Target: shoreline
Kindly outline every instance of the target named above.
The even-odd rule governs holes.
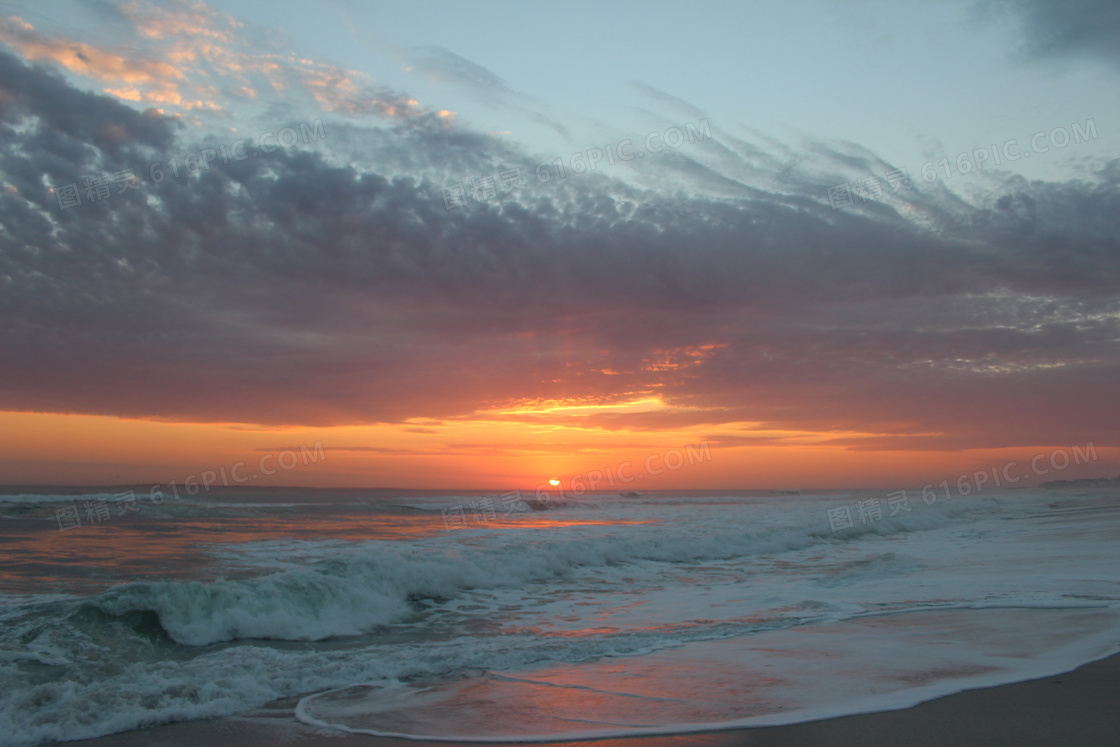
[[[680,747],[703,745],[710,747],[787,747],[794,745],[829,747],[893,747],[900,744],[931,747],[943,745],[1042,745],[1065,744],[1114,746],[1120,744],[1120,654],[1114,654],[1064,673],[1032,680],[962,691],[901,709],[842,716],[778,726],[765,726],[664,736],[638,736],[569,741],[500,743],[511,746]],[[182,722],[68,743],[92,747],[195,747],[200,744],[216,747],[441,747],[498,743],[413,740],[350,734],[319,729],[301,723],[293,714],[298,698],[288,698],[245,715],[204,721]]]

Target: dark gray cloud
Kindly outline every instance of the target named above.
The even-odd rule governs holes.
[[[1120,4],[1109,0],[1006,0],[986,5],[1010,12],[1020,20],[1023,37],[1022,53],[1036,57],[1095,57],[1107,59],[1114,63],[1120,63]]]
[[[13,129],[34,120],[42,125],[37,129],[44,139],[37,145],[60,158],[71,159],[80,152],[91,155],[93,149],[111,157],[119,155],[123,149],[146,145],[155,148],[167,148],[172,144],[177,126],[175,121],[160,115],[154,110],[139,113],[109,97],[80,91],[69,85],[62,76],[43,66],[28,66],[12,55],[0,53],[0,121],[5,127],[5,142],[14,145],[19,139]]]
[[[81,93],[48,71],[0,54],[0,177],[0,347],[0,408],[269,423],[336,424],[410,419],[411,426],[435,425],[522,398],[614,399],[659,395],[679,409],[666,413],[598,415],[585,420],[615,429],[708,424],[716,435],[730,422],[758,422],[769,428],[876,433],[883,437],[837,436],[853,448],[890,448],[886,435],[908,433],[922,449],[1118,440],[1113,417],[1120,402],[1120,166],[1106,163],[1088,180],[1053,184],[1007,178],[975,206],[919,185],[899,202],[874,202],[832,211],[825,192],[853,169],[880,172],[883,161],[858,146],[815,144],[797,169],[717,130],[713,142],[649,158],[632,170],[575,175],[541,184],[532,176],[536,158],[489,138],[420,116],[374,128],[330,123],[324,142],[233,162],[63,211],[48,188],[96,172],[143,165],[171,150],[176,127],[160,114],[140,114],[103,96]],[[447,211],[440,190],[447,182],[520,165],[528,184],[506,196]]]

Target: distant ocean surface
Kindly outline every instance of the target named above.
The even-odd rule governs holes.
[[[507,494],[299,489],[226,489],[150,498],[147,490],[27,491],[0,488],[0,744],[31,745],[98,736],[155,724],[245,713],[279,698],[296,698],[295,716],[309,724],[362,733],[467,739],[579,738],[783,723],[908,705],[954,691],[1054,674],[1120,650],[1120,492],[1115,489],[990,491],[959,498],[827,491],[813,494],[711,493],[596,494],[532,505]]]

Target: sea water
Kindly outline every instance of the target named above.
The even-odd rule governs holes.
[[[1117,651],[1120,640],[1120,491],[1014,490],[955,497],[920,492],[712,493],[592,494],[540,502],[510,494],[291,489],[222,489],[186,495],[123,489],[70,490],[0,493],[0,742],[24,746],[90,737],[156,724],[245,713],[280,698],[296,698],[295,715],[308,724],[350,732],[464,740],[552,739],[673,732],[780,723],[905,706],[959,690],[1055,674]]]

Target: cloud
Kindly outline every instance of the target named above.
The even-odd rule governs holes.
[[[529,97],[508,87],[502,79],[484,67],[443,48],[435,46],[427,46],[413,49],[408,57],[411,70],[425,75],[429,78],[472,89],[476,93],[492,97],[505,97],[529,100]]]
[[[180,104],[182,100],[180,86],[186,78],[174,65],[142,56],[124,54],[100,47],[62,38],[50,38],[40,33],[19,17],[0,19],[0,40],[17,50],[29,60],[54,62],[77,74],[86,76],[119,88],[115,93],[124,98],[163,104]]]
[[[44,149],[48,156],[77,158],[72,165],[85,166],[85,156],[99,153],[111,156],[124,149],[136,147],[169,148],[180,125],[175,120],[159,115],[154,109],[140,113],[107,97],[81,91],[71,86],[58,74],[43,66],[29,67],[10,55],[0,53],[0,120],[6,127],[25,126],[33,122],[39,125],[31,132],[13,133],[8,148],[9,157],[17,157],[15,144]],[[22,161],[27,169],[50,168],[50,158],[33,163],[24,155]],[[66,172],[47,172],[58,177]]]
[[[1009,2],[996,3],[991,7],[1003,9],[1019,19],[1023,39],[1022,52],[1028,56],[1042,58],[1067,57],[1089,57],[1102,58],[1114,63],[1120,63],[1120,6],[1110,0],[1074,0],[1058,3],[1047,0],[1013,0]]]
[[[0,190],[0,345],[0,409],[295,425],[404,423],[414,430],[543,401],[607,405],[655,399],[652,410],[586,409],[569,422],[616,432],[698,427],[719,433],[747,422],[764,431],[829,433],[849,448],[958,448],[1026,443],[1116,443],[1120,327],[1120,166],[1103,163],[1085,180],[1054,183],[991,176],[987,192],[972,202],[919,184],[888,199],[833,211],[826,187],[885,165],[872,151],[842,144],[811,143],[779,181],[774,177],[785,158],[716,129],[710,142],[542,185],[533,176],[534,159],[515,147],[425,115],[382,121],[377,128],[331,118],[324,142],[233,162],[62,211],[49,187],[165,154],[178,128],[173,117],[139,113],[108,96],[81,92],[47,69],[0,54],[0,175],[9,189]],[[517,165],[528,178],[522,189],[448,211],[440,190],[450,182]]]
[[[280,41],[247,29],[230,15],[213,10],[204,4],[179,0],[160,5],[134,0],[112,9],[110,15],[126,30],[130,42],[115,48],[109,44],[95,45],[60,36],[48,36],[18,17],[0,19],[0,39],[29,60],[53,62],[76,74],[98,81],[105,92],[119,99],[184,112],[223,114],[269,96],[283,99],[283,106],[362,116],[372,114],[389,119],[433,119],[447,124],[454,118],[453,112],[428,110],[416,100],[382,86],[372,85],[365,74],[291,53]]]
[[[687,117],[705,117],[708,113],[686,101],[640,81],[630,81],[629,86],[656,102],[660,104],[666,105]]]
[[[499,77],[484,67],[446,49],[436,46],[424,46],[402,52],[406,62],[406,70],[421,75],[434,82],[465,91],[475,98],[495,107],[510,110],[527,116],[532,120],[559,133],[565,137],[571,137],[568,128],[559,123],[546,105],[534,97],[511,88]]]

